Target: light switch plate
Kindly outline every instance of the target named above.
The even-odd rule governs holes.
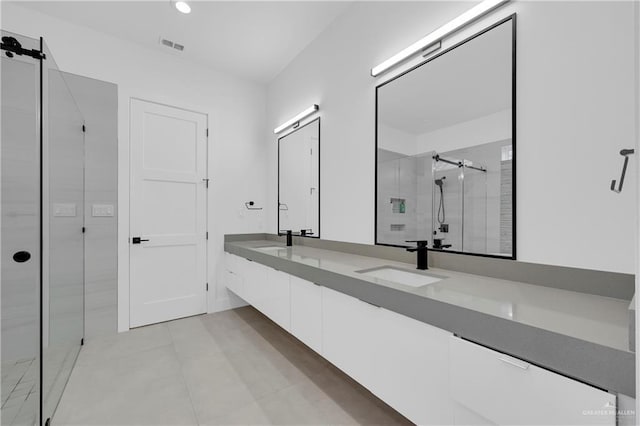
[[[92,207],[92,216],[95,217],[113,217],[114,215],[114,205],[110,204],[93,204]]]
[[[75,217],[77,214],[76,203],[53,203],[53,217]]]

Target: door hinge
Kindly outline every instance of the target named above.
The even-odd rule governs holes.
[[[207,231],[205,236],[207,241],[209,238],[209,232]]]
[[[206,137],[209,137],[209,130],[207,127],[206,132]]]
[[[208,190],[209,186],[209,180],[211,179],[207,178],[205,178],[201,179],[205,182],[205,186]]]
[[[82,131],[85,132],[86,132],[86,127],[83,123],[82,127]]]
[[[83,226],[82,229],[82,233],[86,233],[86,227]]]
[[[82,338],[81,341],[81,346],[85,345],[84,344],[84,338]]]
[[[210,284],[206,283],[206,291],[209,291],[209,285]]]

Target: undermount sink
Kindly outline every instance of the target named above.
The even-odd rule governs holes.
[[[258,250],[265,251],[269,252],[272,251],[286,250],[288,248],[284,246],[265,246],[263,247],[259,247],[255,248]]]
[[[420,287],[436,283],[447,277],[445,277],[426,273],[414,272],[409,271],[393,267],[379,267],[379,268],[357,271],[359,273],[371,277],[377,278],[386,281],[400,284],[412,287]]]

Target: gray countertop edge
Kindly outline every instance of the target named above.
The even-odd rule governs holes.
[[[453,333],[463,338],[524,360],[536,365],[605,390],[635,397],[635,354],[568,336],[439,301],[414,295],[385,286],[373,285],[369,282],[245,248],[228,241],[224,245],[225,251],[329,288]],[[264,239],[264,234],[253,234],[243,241]]]
[[[429,250],[429,264],[437,268],[548,287],[631,301],[635,290],[635,276],[631,274],[525,262],[515,260],[458,254]],[[336,241],[314,238],[294,237],[294,244],[328,250],[386,259],[406,263],[416,263],[415,253],[409,253],[403,248]],[[285,242],[285,237],[267,233],[257,233],[255,234],[227,234],[224,238],[224,242],[260,240],[267,240]]]

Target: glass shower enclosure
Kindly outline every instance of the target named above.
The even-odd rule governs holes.
[[[2,253],[0,291],[2,307],[1,315],[2,425],[48,424],[55,412],[83,341],[84,325],[84,141],[83,118],[50,52],[42,39],[38,40],[2,31],[1,84],[1,201],[2,205],[1,240]]]

